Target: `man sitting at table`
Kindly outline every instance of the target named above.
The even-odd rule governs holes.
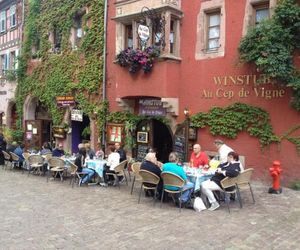
[[[233,152],[229,152],[227,158],[227,162],[225,163],[220,164],[215,173],[210,180],[204,181],[201,185],[201,191],[208,199],[211,204],[211,206],[208,210],[212,211],[217,209],[220,206],[215,197],[213,193],[213,191],[222,191],[221,182],[224,178],[229,177],[237,177],[241,170],[240,167],[239,158],[238,154],[232,151]]]
[[[160,167],[158,166],[158,162],[156,157],[156,153],[152,152],[150,152],[145,156],[145,160],[142,162],[140,170],[146,170],[154,174],[159,177],[160,177],[161,172],[162,172]],[[159,181],[157,188],[158,196],[158,199],[162,192],[163,184],[162,179],[160,179],[160,183]],[[148,194],[150,196],[154,196],[154,193],[152,193],[152,190],[149,190],[149,193],[145,193]],[[152,184],[147,184],[150,185]]]
[[[57,157],[61,157],[65,155],[65,153],[63,149],[63,144],[61,143],[59,143],[56,148],[52,151],[52,156]]]
[[[200,144],[195,144],[193,147],[193,151],[191,155],[190,161],[190,165],[191,167],[200,168],[209,168],[208,161],[209,163],[209,159],[207,155],[204,151],[201,151],[201,147]]]
[[[164,164],[163,165],[162,171],[165,172],[170,172],[179,176],[185,181],[185,185],[183,187],[183,191],[181,197],[179,197],[179,198],[183,204],[189,201],[190,199],[190,197],[193,192],[194,188],[194,184],[188,181],[187,176],[182,166],[178,165],[179,158],[176,152],[171,152],[169,156],[169,162]],[[177,187],[169,186],[165,186],[166,189],[176,191],[180,189]]]

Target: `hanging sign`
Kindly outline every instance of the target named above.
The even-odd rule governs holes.
[[[78,121],[82,122],[83,120],[83,112],[82,110],[72,109],[71,114],[71,120],[74,121]]]
[[[74,106],[75,104],[75,100],[74,96],[57,96],[56,99],[57,106],[59,107]]]
[[[149,39],[150,33],[149,27],[145,25],[141,25],[141,23],[138,27],[138,35],[141,40],[146,41]]]

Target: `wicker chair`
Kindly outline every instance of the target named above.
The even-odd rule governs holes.
[[[106,176],[113,176],[120,190],[120,188],[119,177],[123,176],[125,178],[127,186],[128,184],[127,178],[124,171],[127,163],[127,160],[122,161],[119,165],[118,165],[114,168],[114,172],[116,173],[106,173]]]
[[[10,152],[11,158],[11,169],[13,169],[17,167],[20,167],[20,160],[19,156],[12,152]]]
[[[41,170],[43,166],[44,162],[44,158],[40,155],[30,155],[28,159],[29,164],[29,168],[28,175],[29,177],[30,172],[36,173],[37,174],[41,174],[42,172]]]
[[[176,194],[180,194],[180,196],[182,195],[183,187],[185,183],[185,181],[179,176],[173,173],[169,172],[162,172],[161,175],[162,180],[163,178],[163,183],[164,185],[161,198],[161,208],[164,195],[164,192],[166,192],[172,195],[173,201],[175,201],[174,196]],[[164,187],[166,186],[170,186],[178,188],[178,190],[170,190]],[[181,199],[179,199],[179,210],[181,213]]]
[[[69,172],[71,177],[70,180],[70,186],[72,183],[72,189],[74,186],[74,184],[78,178],[78,183],[79,185],[79,180],[83,178],[86,174],[86,173],[81,172],[77,172],[78,168],[73,162],[69,161],[68,162],[68,163],[70,167],[68,168],[68,172]]]
[[[57,157],[52,157],[48,159],[49,174],[47,176],[47,183],[48,181],[50,172],[51,173],[53,173],[53,177],[56,178],[58,174],[60,177],[61,181],[63,181],[63,176],[65,169],[65,164],[64,160],[61,159]]]
[[[22,165],[23,170],[28,170],[29,168],[29,159],[30,153],[26,152],[23,152],[24,162],[23,163],[23,167]]]
[[[134,176],[133,177],[132,185],[131,190],[131,195],[132,195],[135,182],[136,181],[142,181],[142,177],[139,174],[140,169],[141,165],[141,162],[136,162],[131,165],[131,169],[133,173]]]
[[[155,204],[157,194],[157,190],[158,184],[160,180],[160,177],[146,170],[141,170],[140,169],[139,174],[142,178],[142,182],[140,190],[139,195],[138,203],[140,203],[140,199],[143,188],[145,190],[154,190],[155,192],[153,197],[154,201],[154,206]]]
[[[6,169],[10,164],[10,167],[12,167],[11,158],[10,154],[3,150],[2,152],[3,152],[5,163],[4,167],[5,171]]]
[[[228,209],[229,214],[230,212],[230,205],[229,207],[230,199],[230,194],[237,194],[237,196],[241,207],[241,201],[239,193],[237,192],[236,185],[238,178],[239,177],[225,177],[221,182],[221,186],[225,195],[225,204],[226,202]],[[228,188],[230,188],[230,191],[228,191]]]
[[[252,174],[254,170],[253,168],[249,168],[240,173],[238,177],[237,178],[236,186],[237,188],[237,193],[240,199],[240,205],[242,209],[242,201],[240,193],[240,190],[248,188],[250,189],[251,194],[253,202],[254,205],[255,201],[253,191],[250,182]]]

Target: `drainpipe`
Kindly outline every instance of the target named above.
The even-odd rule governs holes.
[[[108,4],[108,0],[105,0],[104,5],[104,38],[103,57],[103,61],[104,59],[103,66],[103,73],[102,90],[102,100],[105,101],[106,99],[106,73],[107,55],[107,28]],[[105,130],[106,126],[106,121],[103,126],[102,135],[102,146],[105,146],[106,144],[106,134]],[[105,117],[106,119],[106,115],[105,113]]]

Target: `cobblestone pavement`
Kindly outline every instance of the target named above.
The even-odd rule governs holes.
[[[141,204],[137,204],[138,187],[132,196],[129,193],[130,188],[123,184],[120,189],[113,187],[104,188],[99,186],[71,187],[68,182],[52,181],[47,183],[45,177],[35,176],[0,169],[1,194],[0,199],[0,249],[146,249],[290,249],[300,249],[300,193],[289,189],[284,189],[282,195],[273,195],[267,194],[268,187],[258,182],[253,182],[256,204],[252,205],[250,193],[246,190],[242,194],[244,202],[244,208],[240,210],[237,203],[231,203],[231,213],[229,214],[225,205],[213,212],[205,211],[198,213],[185,208],[181,213],[172,203],[164,204],[161,209],[158,204],[154,207],[151,199],[142,197]]]

